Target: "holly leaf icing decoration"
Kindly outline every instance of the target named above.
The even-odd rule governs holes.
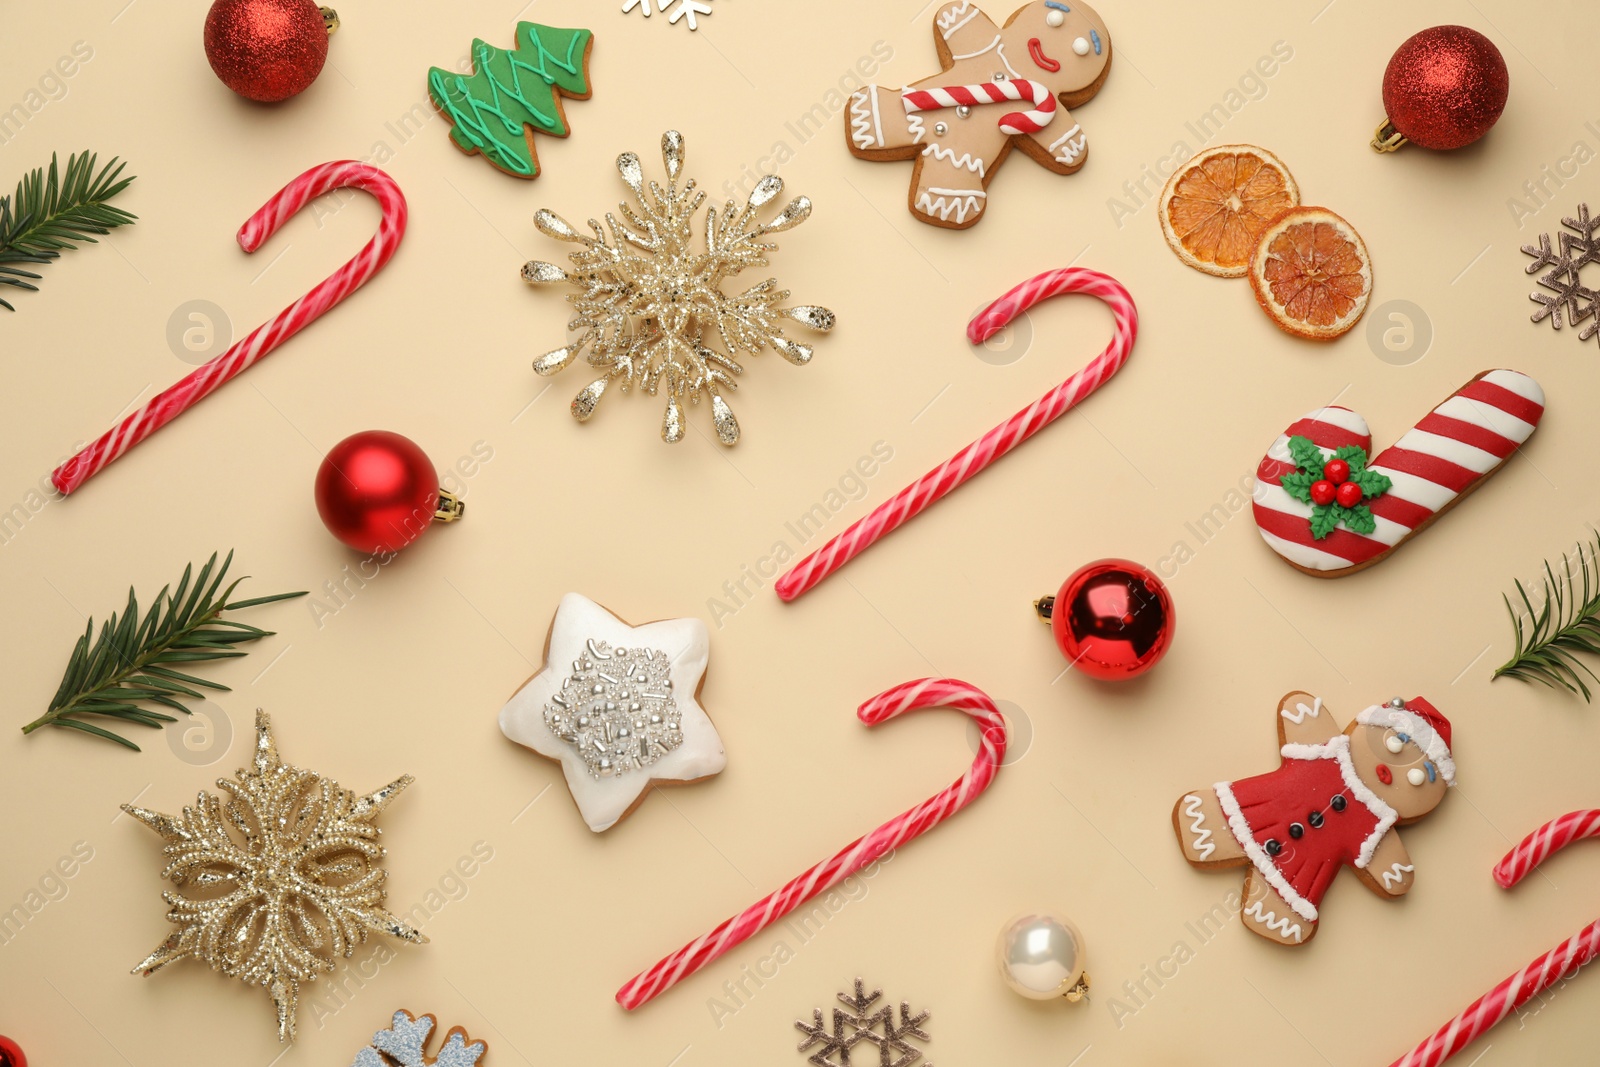
[[[1313,507],[1310,522],[1313,538],[1319,540],[1324,539],[1336,529],[1340,520],[1338,512],[1343,510],[1335,504],[1317,505]]]
[[[1352,478],[1357,472],[1366,470],[1367,454],[1357,446],[1342,446],[1335,451],[1335,456],[1347,462],[1350,468]]]
[[[1376,531],[1376,519],[1371,510],[1366,504],[1359,504],[1353,508],[1346,508],[1335,503],[1314,506],[1310,520],[1313,537],[1318,540],[1324,539],[1341,525],[1359,534],[1370,535]]]
[[[1316,479],[1312,475],[1298,471],[1284,474],[1280,480],[1281,486],[1289,495],[1303,503],[1311,504],[1310,487]]]
[[[1371,535],[1376,529],[1375,518],[1370,508],[1364,504],[1359,504],[1353,508],[1346,508],[1335,506],[1339,514],[1339,521],[1355,532],[1365,535]]]
[[[1357,473],[1352,463],[1352,472],[1349,480],[1359,485],[1362,489],[1365,496],[1369,500],[1379,496],[1388,491],[1392,486],[1392,480],[1387,476],[1377,472],[1364,469]]]
[[[1303,436],[1296,435],[1290,438],[1288,444],[1291,456],[1296,465],[1310,477],[1312,481],[1322,480],[1324,461],[1321,449],[1309,439]]]

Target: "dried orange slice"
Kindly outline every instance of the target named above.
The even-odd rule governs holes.
[[[1283,213],[1264,230],[1250,265],[1250,280],[1258,301],[1280,328],[1299,337],[1321,340],[1334,339],[1351,329],[1364,313],[1372,288],[1372,268],[1364,240],[1346,220],[1323,207],[1299,207]]]
[[[1159,206],[1160,220],[1167,243],[1186,264],[1205,273],[1225,277],[1244,277],[1261,234],[1275,217],[1300,203],[1299,188],[1283,163],[1272,153],[1251,145],[1223,145],[1200,152],[1173,173],[1163,189]]]

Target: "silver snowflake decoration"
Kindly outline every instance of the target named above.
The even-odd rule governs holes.
[[[907,1042],[908,1037],[925,1043],[932,1039],[921,1027],[930,1015],[926,1010],[913,1015],[907,1002],[901,1001],[898,1024],[892,1006],[873,1007],[881,996],[881,990],[865,993],[863,979],[855,978],[853,994],[839,993],[836,997],[845,1008],[833,1007],[829,1022],[821,1009],[814,1009],[812,1023],[797,1019],[794,1026],[806,1036],[797,1046],[800,1053],[820,1045],[806,1060],[817,1067],[850,1067],[852,1048],[864,1041],[876,1046],[879,1067],[909,1067],[922,1059],[923,1051]],[[933,1067],[931,1060],[925,1067]]]
[[[725,446],[738,443],[740,427],[723,394],[734,390],[744,369],[735,357],[742,351],[754,354],[770,346],[795,365],[809,363],[813,349],[784,335],[785,320],[825,333],[836,322],[832,311],[816,306],[780,307],[790,294],[772,278],[734,295],[724,291],[723,284],[745,271],[770,265],[767,255],[777,247],[760,239],[796,227],[810,216],[811,201],[797,196],[769,222],[759,223],[756,213],[780,194],[784,182],[774,174],[762,178],[741,208],[732,200],[707,210],[703,240],[696,240],[693,223],[706,198],[692,179],[679,185],[685,153],[682,134],[669,130],[661,140],[668,185],[644,181],[639,157],[631,152],[617,158],[618,171],[637,199],[606,215],[605,227],[591,217],[589,238],[547,209],[536,212],[534,225],[549,237],[583,246],[571,255],[570,271],[544,261],[531,261],[522,268],[523,279],[534,285],[568,284],[575,313],[567,327],[580,333],[576,340],[537,359],[532,368],[540,375],[556,375],[581,353],[602,375],[583,388],[572,401],[571,412],[580,423],[590,418],[609,386],[667,396],[660,436],[669,443],[682,440],[685,429],[683,404],[708,400],[717,437]],[[711,348],[713,332],[727,351]]]
[[[698,29],[697,15],[708,15],[712,13],[708,0],[654,0],[656,8],[660,13],[668,14],[669,22],[675,25],[687,17],[688,27],[691,31]],[[652,0],[625,0],[621,11],[625,14],[640,8],[647,19],[652,15]]]
[[[669,660],[665,653],[647,648],[610,648],[606,642],[589,639],[586,652],[573,663],[572,672],[544,709],[545,722],[550,731],[574,748],[587,765],[592,778],[610,778],[649,766],[682,744],[681,719],[673,694]]]
[[[1540,234],[1538,245],[1524,245],[1521,250],[1534,259],[1526,268],[1528,274],[1546,271],[1538,279],[1539,285],[1550,292],[1532,292],[1529,298],[1541,306],[1530,317],[1536,323],[1548,318],[1555,329],[1562,328],[1564,309],[1568,325],[1576,326],[1586,319],[1594,319],[1579,334],[1580,340],[1587,340],[1600,333],[1600,290],[1583,284],[1582,267],[1600,262],[1600,240],[1595,235],[1600,226],[1600,219],[1591,219],[1588,203],[1578,204],[1577,218],[1563,217],[1564,230],[1557,232],[1554,247],[1551,233]]]
[[[450,1030],[436,1058],[427,1058],[426,1051],[429,1037],[435,1025],[434,1016],[426,1014],[417,1019],[404,1009],[394,1012],[391,1028],[375,1032],[370,1045],[357,1053],[351,1067],[475,1067],[488,1050],[484,1041],[469,1041],[464,1030],[458,1026]]]

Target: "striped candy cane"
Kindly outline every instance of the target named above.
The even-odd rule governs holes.
[[[1436,1067],[1530,1000],[1600,955],[1600,919],[1511,975],[1390,1067]],[[1600,836],[1600,809],[1571,812],[1541,827],[1510,852],[1494,869],[1494,878],[1504,889],[1514,886],[1546,858],[1575,841]]]
[[[157,396],[55,470],[51,479],[61,494],[70,494],[138,443],[260,359],[360,287],[391,259],[404,233],[407,217],[406,201],[397,184],[382,170],[354,161],[337,161],[311,168],[283,188],[246,221],[236,237],[244,252],[254,252],[311,199],[341,187],[359,188],[373,195],[383,209],[378,232],[355,257],[282,312]]]
[[[1530,835],[1497,865],[1493,873],[1498,884],[1505,888],[1514,886],[1552,854],[1574,842],[1600,836],[1600,810],[1582,810],[1572,812],[1548,823]]]
[[[914,838],[925,833],[969,804],[990,785],[1005,755],[1008,739],[1006,723],[989,697],[977,688],[959,680],[929,678],[899,685],[862,704],[857,715],[868,727],[921,708],[950,707],[968,714],[978,725],[981,737],[979,751],[970,769],[948,788],[896,817],[790,881],[786,885],[632,979],[615,994],[619,1004],[632,1011],[815,897]]]
[[[1066,268],[1044,273],[1014,288],[975,317],[968,326],[968,338],[978,345],[1001,330],[1012,318],[1046,298],[1075,291],[1097,296],[1111,307],[1115,317],[1115,333],[1107,348],[1078,373],[910,485],[785,573],[776,584],[777,593],[785,602],[797,599],[876,541],[898,528],[1086,398],[1114,375],[1129,358],[1137,332],[1137,312],[1130,294],[1118,281],[1102,273],[1082,268]]]
[[[1013,101],[1028,101],[1032,106],[1031,110],[1007,113],[998,121],[1001,131],[1008,134],[1029,134],[1044,129],[1056,116],[1057,100],[1045,85],[1027,79],[1015,78],[1007,80],[902,91],[902,100],[907,113]]]

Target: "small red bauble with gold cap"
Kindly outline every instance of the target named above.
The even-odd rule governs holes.
[[[1073,573],[1054,596],[1043,597],[1034,603],[1037,613],[1049,623],[1058,646],[1074,669],[1102,681],[1123,681],[1139,676],[1155,665],[1170,647],[1175,626],[1175,607],[1166,586],[1151,570],[1129,560],[1110,558],[1092,562]]]

